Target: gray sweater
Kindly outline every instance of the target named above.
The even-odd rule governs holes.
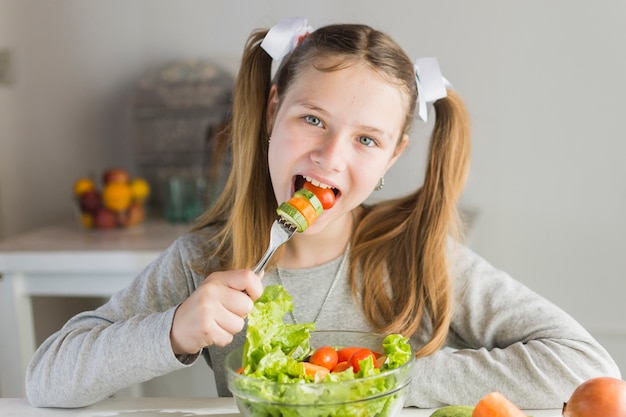
[[[606,351],[569,315],[506,274],[496,269],[467,248],[460,246],[455,251],[453,268],[457,277],[454,283],[454,310],[446,347],[432,355],[418,360],[406,406],[435,407],[450,404],[472,404],[489,392],[498,390],[522,408],[559,408],[579,383],[594,376],[605,375],[620,377],[620,371]],[[42,344],[32,358],[27,371],[26,390],[29,401],[35,406],[62,407],[79,407],[97,402],[128,386],[193,365],[198,358],[193,356],[182,360],[173,354],[169,336],[175,310],[205,278],[192,270],[192,262],[202,256],[200,250],[211,230],[207,229],[181,237],[143,271],[129,287],[116,294],[105,304],[96,310],[78,314]],[[340,258],[325,264],[303,270],[281,270],[282,279],[294,302],[294,314],[298,322],[312,321],[318,313],[337,269]],[[344,270],[317,322],[317,329],[371,330],[350,290]],[[227,348],[209,347],[202,353],[214,370],[219,396],[230,395],[226,385],[223,363],[226,354],[244,341],[244,329]],[[411,339],[416,346],[428,340],[429,326],[423,326]],[[275,273],[267,273],[263,285],[277,284]]]

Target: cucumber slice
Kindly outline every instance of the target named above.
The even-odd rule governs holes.
[[[297,227],[297,232],[302,232],[308,228],[309,224],[305,218],[297,209],[287,202],[283,202],[276,210],[277,214],[293,224]]]
[[[473,406],[463,405],[452,405],[443,407],[432,413],[430,417],[471,417],[473,412],[474,408]]]
[[[299,196],[306,198],[311,204],[315,209],[318,216],[323,212],[323,207],[321,202],[317,196],[311,191],[304,188],[300,189],[293,194]]]

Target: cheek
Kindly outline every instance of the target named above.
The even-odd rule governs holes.
[[[279,200],[286,197],[279,194],[289,192],[293,174],[293,167],[300,155],[296,146],[288,140],[285,140],[283,135],[278,133],[272,137],[268,152],[268,166],[270,177],[275,193],[278,193],[277,198]]]
[[[378,184],[380,179],[384,172],[384,167],[371,164],[363,163],[354,164],[351,172],[352,182],[352,192],[360,199],[364,199],[368,197]]]
[[[280,185],[276,182],[281,180],[284,176],[281,170],[285,167],[284,159],[284,155],[277,149],[280,147],[275,144],[270,144],[268,152],[268,167],[270,176],[274,189],[275,189]]]

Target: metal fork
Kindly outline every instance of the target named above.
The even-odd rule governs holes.
[[[254,268],[253,270],[255,274],[259,275],[263,271],[266,264],[278,248],[289,240],[297,230],[297,226],[280,216],[273,222],[271,229],[269,245],[265,253]]]

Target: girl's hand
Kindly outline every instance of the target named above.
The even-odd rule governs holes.
[[[253,301],[260,297],[263,291],[261,280],[250,270],[237,270],[211,273],[205,280],[178,308],[175,313],[170,333],[170,340],[174,354],[194,354],[200,351],[203,347],[211,345],[224,346],[229,344],[233,340],[233,335],[241,331],[244,326],[244,318],[249,314],[253,307]]]

